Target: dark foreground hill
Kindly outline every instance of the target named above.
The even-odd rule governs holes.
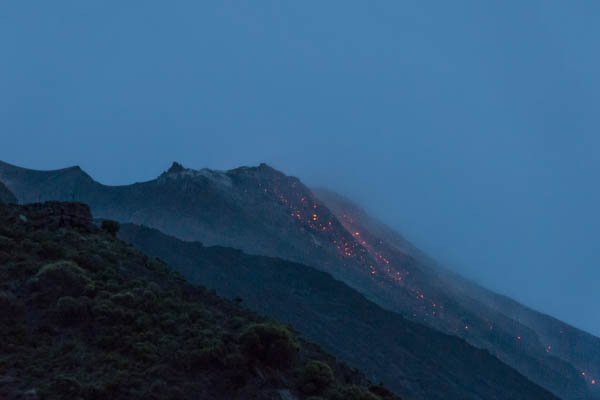
[[[201,243],[182,241],[153,229],[128,224],[122,226],[119,236],[149,255],[159,257],[192,282],[216,289],[219,294],[232,298],[242,298],[245,305],[261,313],[291,324],[310,339],[320,343],[324,348],[367,373],[369,377],[384,384],[404,397],[414,399],[551,399],[555,397],[530,381],[485,351],[476,348],[459,339],[405,319],[399,315],[382,309],[351,288],[327,274],[310,267],[280,259],[248,255],[238,250],[221,247],[204,247]]]
[[[600,385],[595,383],[600,378],[600,339],[479,287],[441,268],[415,249],[399,235],[335,196],[316,195],[296,178],[287,176],[264,164],[257,167],[241,167],[229,171],[191,170],[176,164],[152,181],[117,187],[101,185],[77,167],[54,171],[34,171],[16,167],[0,162],[0,178],[22,203],[44,200],[82,201],[90,205],[95,217],[145,225],[185,240],[198,240],[207,245],[219,245],[237,248],[249,253],[283,258],[315,267],[346,283],[383,308],[402,314],[406,318],[462,338],[474,346],[486,349],[533,381],[565,399],[600,399]]]
[[[292,330],[255,314],[198,286],[188,284],[164,264],[148,257],[113,237],[110,228],[103,232],[92,224],[89,209],[83,204],[48,203],[22,206],[0,205],[0,366],[0,399],[18,399],[272,399],[291,400],[304,398],[372,400],[396,399],[384,387],[371,385],[357,370],[349,368],[299,336]]]

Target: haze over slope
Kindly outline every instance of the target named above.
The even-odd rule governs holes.
[[[600,358],[598,339],[558,321],[541,316],[534,325],[522,320],[520,315],[539,315],[516,303],[498,301],[498,297],[443,270],[422,257],[397,236],[385,234],[389,229],[375,229],[368,219],[354,221],[351,215],[338,214],[342,208],[330,199],[331,208],[319,199],[296,178],[286,176],[264,164],[258,167],[241,167],[230,171],[190,170],[176,164],[155,180],[127,186],[111,187],[99,184],[78,168],[44,172],[27,170],[1,163],[0,177],[22,202],[51,199],[84,201],[90,205],[96,217],[110,218],[154,227],[177,237],[230,246],[254,253],[276,256],[304,263],[324,270],[353,287],[381,306],[451,334],[463,337],[472,344],[489,349],[492,353],[537,383],[566,399],[599,397],[595,384]],[[491,300],[481,301],[482,296]]]

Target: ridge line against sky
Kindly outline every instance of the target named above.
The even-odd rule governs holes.
[[[49,172],[68,169],[78,167],[94,181],[102,185],[114,187],[123,186],[127,186],[139,183],[151,182],[156,180],[160,177],[159,175],[167,171],[167,167],[160,173],[153,177],[117,185],[109,185],[95,178],[95,176],[84,168],[77,164],[66,166],[61,168],[43,169],[32,169],[14,164],[11,165],[19,168],[23,168],[36,171]],[[509,297],[534,310],[558,319],[569,324],[569,321],[562,320],[559,316],[555,315],[548,311],[523,303],[517,298],[497,290],[481,282],[473,281],[501,295]],[[467,279],[473,280],[462,273],[454,266],[445,264],[437,259],[434,254],[429,253],[428,251],[414,242],[412,242],[410,238],[405,238],[419,249],[425,252],[427,256],[431,258],[433,262],[438,264],[443,268],[448,268],[460,274]],[[177,163],[186,169],[191,169],[196,171],[206,169],[217,171],[222,171],[207,167],[201,167],[195,168]],[[243,165],[222,170],[229,171],[241,166],[256,167],[262,163]],[[574,325],[578,328],[583,330],[593,335],[593,332],[588,331],[584,328]],[[356,203],[357,205],[365,210],[369,209],[363,205]],[[275,167],[275,169],[289,176],[285,171]],[[372,217],[377,218],[373,213],[367,212]],[[404,234],[396,229],[391,227],[399,233],[404,236]],[[309,185],[309,190],[316,187]],[[355,200],[348,198],[353,203]],[[386,221],[381,221],[389,226]],[[309,184],[305,182],[300,178],[303,183]],[[347,195],[341,194],[345,197]]]
[[[594,317],[600,307],[600,254],[597,250],[600,158],[600,55],[595,50],[600,32],[598,1],[567,3],[557,1],[481,3],[473,1],[427,4],[416,1],[381,3],[350,1],[308,2],[180,2],[169,4],[151,0],[141,3],[102,2],[8,3],[0,14],[0,45],[4,56],[0,68],[0,160],[34,169],[52,169],[78,164],[102,183],[121,184],[155,178],[175,159],[187,167],[222,169],[265,162],[312,185],[325,186],[349,196],[437,259],[473,280],[593,333],[600,334],[600,321]]]

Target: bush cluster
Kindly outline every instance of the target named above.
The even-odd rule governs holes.
[[[48,400],[70,398],[99,399],[178,399],[202,397],[202,393],[212,393],[213,398],[230,398],[234,392],[263,379],[262,385],[272,382],[266,376],[277,377],[276,382],[297,382],[295,393],[302,397],[315,396],[332,400],[340,399],[371,400],[379,398],[364,388],[348,386],[335,378],[333,367],[320,361],[306,359],[297,334],[279,323],[267,320],[241,308],[240,302],[230,302],[201,287],[189,286],[160,260],[148,258],[115,238],[119,225],[105,220],[99,232],[85,232],[62,227],[54,230],[8,225],[0,209],[0,313],[5,323],[0,324],[0,370],[17,370],[24,381],[35,386],[41,398]]]
[[[298,343],[294,341],[290,332],[286,327],[273,322],[266,323],[254,324],[247,327],[240,337],[240,341],[246,354],[253,360],[258,360],[270,366],[282,368],[289,368],[294,361],[299,349]]]

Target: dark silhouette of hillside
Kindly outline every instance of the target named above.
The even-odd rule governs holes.
[[[83,204],[61,203],[21,205],[0,205],[0,370],[0,398],[9,400],[24,399],[129,399],[230,399],[293,400],[311,398],[338,400],[391,400],[397,398],[381,386],[371,384],[360,372],[343,364],[287,327],[249,311],[199,286],[191,285],[161,262],[146,256],[114,237],[112,229],[100,230],[92,222],[88,207]]]

